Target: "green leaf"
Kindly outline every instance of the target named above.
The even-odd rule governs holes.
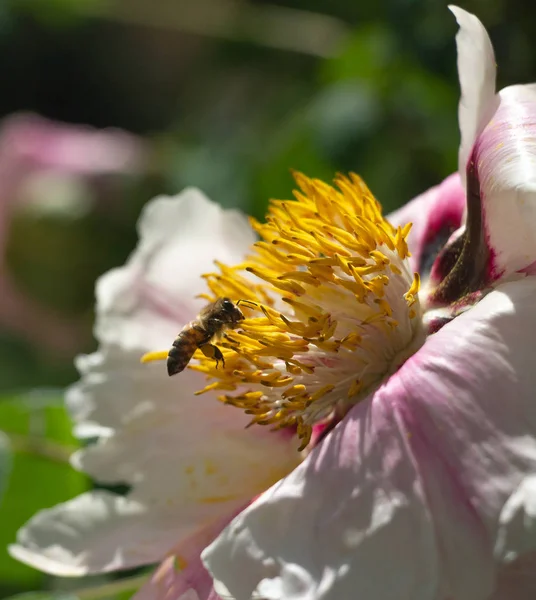
[[[87,490],[90,485],[86,476],[75,471],[68,462],[69,455],[77,446],[71,432],[71,423],[60,396],[38,393],[29,395],[6,398],[0,397],[0,427],[9,438],[13,452],[13,462],[9,484],[0,507],[0,580],[12,587],[39,587],[43,577],[41,573],[11,558],[7,553],[6,547],[15,541],[17,530],[38,511],[69,499]]]

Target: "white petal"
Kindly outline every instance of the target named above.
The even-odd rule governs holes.
[[[504,89],[500,94],[501,103],[494,117],[480,136],[475,147],[474,161],[478,166],[478,175],[484,222],[488,241],[492,253],[491,278],[496,279],[526,268],[536,261],[536,85],[519,85]]]
[[[496,64],[492,45],[486,30],[477,17],[456,6],[449,6],[461,28],[456,37],[458,57],[458,72],[461,90],[458,115],[461,138],[459,153],[459,171],[463,181],[465,182],[466,165],[473,145],[477,137],[482,131],[493,115],[498,106],[499,102],[495,92],[496,80]]]
[[[202,558],[214,577],[225,585],[238,600],[246,600],[255,589],[270,600],[338,600],[342,598],[370,598],[376,600],[409,600],[428,599],[489,600],[495,592],[510,588],[502,560],[530,555],[536,547],[534,528],[535,489],[531,479],[536,470],[536,376],[533,343],[536,334],[535,281],[534,277],[501,286],[432,337],[368,400],[353,408],[343,421],[299,467],[240,514],[204,552]],[[525,600],[536,579],[527,577],[508,600]]]
[[[432,525],[420,479],[405,439],[388,407],[373,403],[364,418],[347,418],[294,472],[262,496],[233,522],[201,556],[216,580],[223,583],[237,600],[248,600],[254,590],[269,600],[335,600],[350,598],[413,600],[428,600],[434,596],[439,558]]]
[[[111,271],[100,278],[97,284],[97,314],[96,335],[99,341],[120,344],[126,348],[139,347],[149,350],[168,345],[182,326],[196,315],[204,300],[195,299],[196,295],[207,290],[201,274],[214,271],[214,259],[232,263],[241,261],[255,237],[244,215],[236,211],[223,209],[205,197],[199,190],[191,188],[174,197],[160,197],[147,204],[139,221],[140,242],[125,266]]]
[[[113,499],[113,503],[137,507],[135,528],[115,506],[99,507],[97,516],[84,516],[88,501],[83,497],[39,515],[24,528],[16,552],[19,558],[51,572],[93,573],[160,561],[172,550],[220,523],[229,520],[242,506],[294,468],[300,459],[292,434],[245,427],[250,418],[237,409],[220,403],[213,392],[196,398],[195,393],[207,384],[202,375],[189,369],[170,379],[163,363],[140,364],[143,352],[168,348],[180,327],[198,311],[193,296],[203,290],[202,272],[213,270],[212,260],[241,261],[254,236],[243,216],[215,205],[198,192],[190,189],[177,198],[159,198],[148,206],[140,222],[140,243],[126,266],[103,277],[98,286],[97,334],[101,340],[100,351],[76,361],[83,378],[67,393],[67,403],[73,417],[77,433],[85,436],[98,435],[100,439],[74,455],[73,464],[100,482],[129,484],[132,488],[125,500]],[[62,518],[77,522],[66,531]],[[57,534],[57,545],[51,548],[50,541]]]
[[[125,483],[133,486],[126,500],[112,497],[114,505],[91,505],[85,496],[40,514],[26,525],[18,543],[17,558],[49,572],[68,574],[94,573],[106,570],[123,569],[160,560],[175,547],[225,517],[230,518],[238,509],[294,468],[299,459],[294,438],[287,432],[277,434],[261,427],[245,429],[249,418],[238,409],[219,403],[213,393],[197,397],[193,393],[205,384],[200,373],[186,371],[178,378],[169,378],[162,364],[139,365],[139,352],[110,347],[85,362],[83,380],[69,392],[68,400],[75,403],[74,416],[87,426],[101,427],[109,433],[73,456],[74,465],[102,483]],[[123,502],[129,507],[136,507],[135,526],[131,527],[133,519],[115,507]],[[75,523],[67,532],[64,520],[65,515]]]
[[[505,504],[501,512],[499,520],[499,532],[495,550],[496,557],[505,562],[512,562],[524,554],[536,549],[536,474],[532,474],[522,480],[521,484],[514,491]]]
[[[154,510],[134,500],[103,491],[94,491],[86,493],[67,502],[39,512],[18,532],[17,543],[9,546],[9,552],[14,558],[50,574],[67,577],[76,577],[137,567],[161,561],[166,556],[162,566],[166,579],[173,575],[173,589],[179,586],[183,591],[195,585],[199,591],[212,587],[212,581],[200,562],[199,553],[235,515],[236,511],[221,518],[206,522],[201,530],[187,539],[178,540],[176,534],[176,513],[166,510]],[[155,577],[152,584],[148,583],[146,590],[153,593],[167,583]],[[180,573],[176,572],[178,559]]]
[[[82,383],[76,385],[69,395],[83,394],[86,401],[84,419],[99,424],[107,424],[115,433],[78,452],[74,458],[75,464],[100,482],[138,484],[134,491],[136,497],[143,496],[144,500],[167,505],[178,504],[183,512],[187,504],[214,496],[229,497],[231,504],[242,503],[267,487],[266,482],[277,480],[298,462],[293,436],[287,432],[275,434],[267,428],[245,428],[250,418],[241,411],[218,401],[213,392],[194,397],[194,391],[202,388],[205,382],[202,374],[188,370],[173,379],[168,377],[162,364],[139,365],[139,353],[109,348],[102,356],[101,362],[88,371]]]
[[[153,512],[148,516],[147,508],[138,502],[103,491],[96,491],[83,494],[70,501],[39,512],[18,532],[17,543],[8,548],[13,557],[48,573],[60,576],[80,576],[95,572],[104,572],[156,562],[175,541],[173,523],[170,514]]]

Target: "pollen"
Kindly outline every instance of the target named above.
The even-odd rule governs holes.
[[[412,226],[394,227],[382,216],[381,207],[362,180],[355,174],[336,176],[333,186],[299,173],[293,173],[298,187],[293,200],[272,200],[264,224],[251,218],[251,225],[260,237],[243,263],[233,266],[216,263],[217,270],[204,275],[209,291],[204,297],[211,301],[226,296],[237,302],[245,317],[237,329],[227,331],[218,344],[224,356],[225,366],[219,365],[198,351],[189,367],[207,375],[207,386],[198,393],[216,390],[220,401],[240,409],[251,416],[251,423],[278,428],[293,427],[301,441],[300,450],[308,446],[314,424],[330,420],[364,398],[401,364],[401,357],[411,354],[422,341],[421,311],[418,296],[420,280],[409,268],[407,238]]]

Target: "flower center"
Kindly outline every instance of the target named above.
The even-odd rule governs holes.
[[[211,293],[203,296],[209,301],[226,296],[237,301],[246,318],[236,329],[227,331],[218,343],[225,360],[224,366],[198,352],[191,367],[206,374],[210,381],[200,394],[214,389],[225,393],[219,399],[252,415],[252,423],[272,426],[277,429],[289,426],[296,427],[303,448],[309,443],[313,425],[329,418],[360,400],[401,364],[423,342],[421,310],[418,298],[419,276],[409,270],[407,238],[411,225],[395,228],[383,218],[379,204],[358,175],[337,176],[334,187],[296,172],[295,179],[300,189],[291,201],[271,201],[265,224],[252,220],[252,225],[260,238],[243,264],[229,266],[216,262],[219,271],[204,275]]]

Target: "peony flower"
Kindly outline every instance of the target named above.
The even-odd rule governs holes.
[[[534,175],[536,171],[536,98],[534,86],[514,86],[495,94],[495,63],[491,43],[479,19],[460,9],[452,7],[461,29],[457,37],[459,73],[462,93],[459,115],[461,133],[460,172],[467,189],[467,217],[462,228],[452,235],[434,264],[421,302],[429,335],[421,348],[372,394],[351,409],[339,425],[309,455],[299,467],[243,511],[203,553],[202,557],[218,588],[228,591],[236,600],[244,600],[254,593],[271,600],[367,598],[377,600],[522,600],[536,597],[536,403],[534,399],[534,342],[536,330],[534,263],[536,258]],[[452,180],[444,182],[430,203],[420,202],[426,224],[445,222],[447,194],[459,198]],[[416,253],[422,259],[426,240],[437,228],[421,230]],[[396,215],[393,222],[416,209],[416,201]],[[450,208],[456,214],[457,200]]]
[[[534,411],[531,345],[536,327],[530,219],[531,103],[521,86],[515,88],[519,106],[508,89],[495,96],[493,51],[484,28],[474,16],[453,7],[461,29],[457,39],[462,90],[460,171],[385,220],[375,199],[358,176],[337,176],[333,186],[296,174],[299,189],[293,201],[272,201],[266,224],[252,222],[260,241],[237,213],[224,211],[191,189],[175,199],[156,199],[141,217],[139,246],[126,266],[103,277],[97,285],[97,354],[79,359],[82,380],[66,396],[80,437],[99,439],[75,455],[72,462],[103,484],[126,483],[132,487],[126,497],[98,490],[37,514],[20,532],[11,555],[48,572],[63,575],[85,575],[164,561],[137,598],[195,600],[222,598],[284,600],[367,598],[375,600],[525,600],[536,594],[536,415]],[[206,302],[225,295],[238,302],[247,319],[218,342],[226,362],[221,366],[197,351],[190,369],[170,379],[159,361],[139,366],[139,357],[164,358],[178,327],[194,317],[202,303],[190,299],[200,292]],[[430,258],[445,244],[426,278]],[[511,240],[519,223],[526,225],[519,239]]]

